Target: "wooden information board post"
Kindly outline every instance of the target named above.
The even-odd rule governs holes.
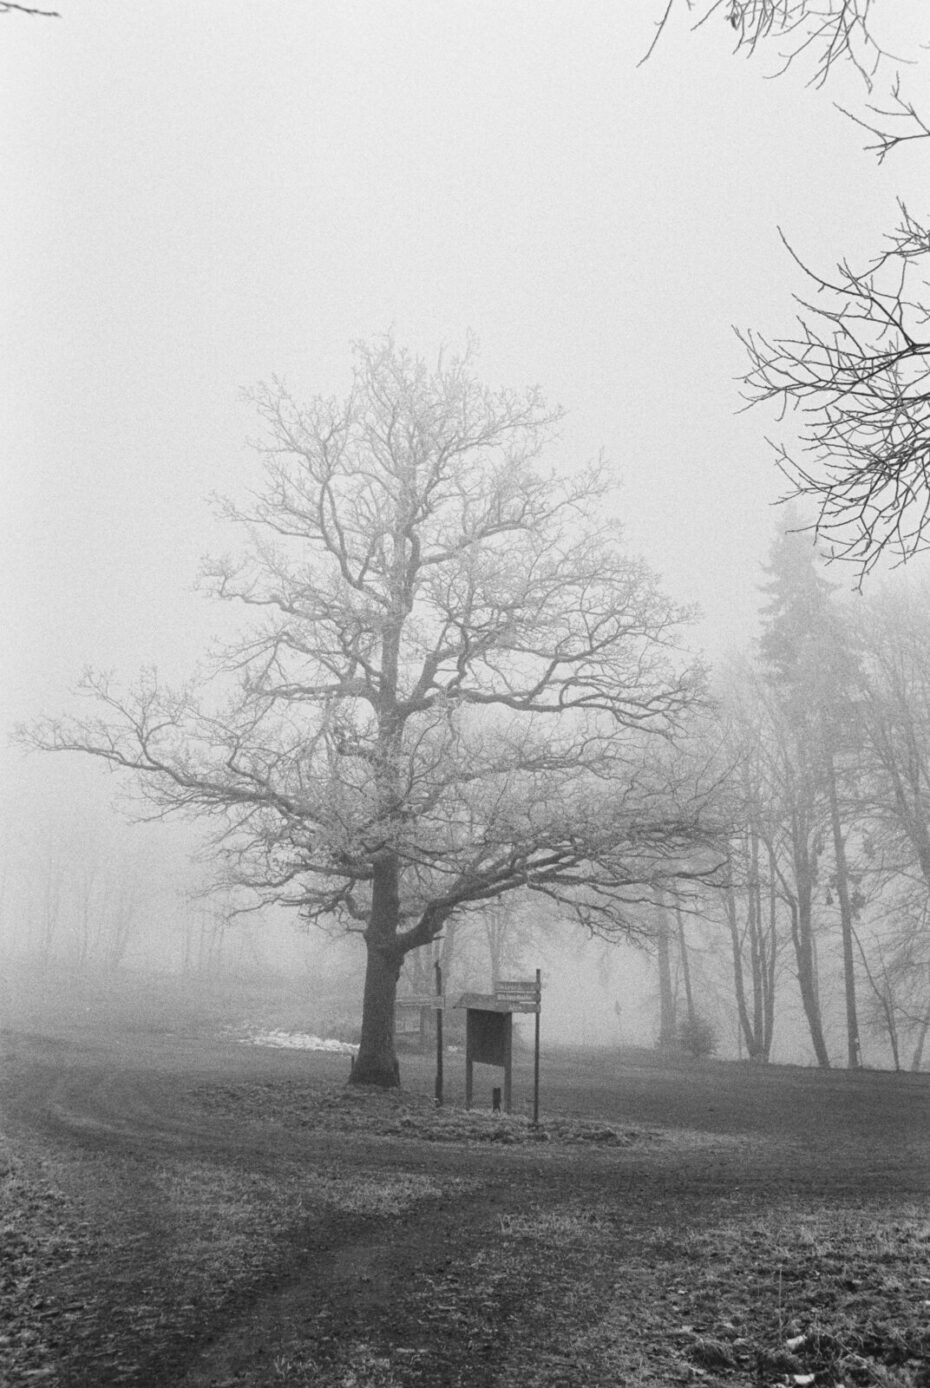
[[[539,1058],[541,991],[541,973],[537,969],[535,980],[511,980],[498,983],[493,994],[463,994],[455,1007],[466,1009],[466,1109],[471,1107],[473,1092],[473,1067],[475,1063],[499,1066],[504,1069],[503,1099],[505,1112],[510,1113],[512,1105],[512,1051],[513,1017],[515,1013],[535,1013],[534,1081],[533,1121],[538,1124],[539,1094]]]

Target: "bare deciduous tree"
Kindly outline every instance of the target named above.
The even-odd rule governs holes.
[[[730,842],[727,878],[721,900],[730,946],[738,1023],[750,1060],[768,1062],[773,1042],[779,956],[785,943],[778,913],[779,893],[775,864],[776,826],[783,801],[773,776],[766,711],[755,695],[755,681],[748,666],[732,664],[727,672],[727,688],[721,703],[726,738],[737,763],[731,791],[736,802],[732,818],[737,829]]]
[[[428,367],[388,341],[357,348],[348,397],[299,405],[279,382],[254,397],[266,427],[264,489],[248,508],[226,503],[224,514],[247,530],[251,547],[242,559],[209,564],[205,579],[217,598],[243,606],[258,618],[250,633],[218,655],[213,684],[168,691],[151,671],[128,693],[95,675],[83,683],[100,716],[48,721],[24,734],[35,747],[85,752],[133,772],[160,811],[212,816],[230,882],[299,909],[306,918],[362,929],[367,947],[362,1036],[354,1077],[358,1083],[397,1084],[393,1031],[396,983],[405,954],[432,942],[458,910],[521,888],[569,901],[576,915],[603,934],[625,930],[624,903],[683,872],[710,871],[712,858],[696,859],[709,790],[682,754],[653,755],[648,744],[665,745],[701,694],[701,672],[676,653],[677,630],[686,613],[665,599],[648,568],[620,551],[598,470],[546,478],[537,461],[558,417],[536,393],[491,392],[472,376],[468,356]]]

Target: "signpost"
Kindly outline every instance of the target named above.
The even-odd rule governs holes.
[[[503,1101],[505,1112],[511,1112],[512,1090],[512,1033],[514,1013],[535,1013],[533,1122],[538,1125],[539,1111],[539,1064],[541,996],[541,973],[538,969],[534,980],[508,980],[497,983],[493,994],[463,994],[455,1007],[466,1009],[466,1108],[470,1108],[473,1095],[473,1065],[479,1063],[499,1066],[504,1069]]]
[[[499,1066],[504,1069],[503,1106],[506,1113],[511,1113],[512,1095],[512,1042],[514,1013],[535,1013],[533,1123],[539,1124],[541,971],[536,969],[535,979],[500,981],[492,994],[463,994],[454,1007],[466,1009],[466,1109],[471,1107],[473,1092],[473,1067],[475,1063]],[[435,1013],[436,1053],[435,1100],[438,1107],[443,1104],[443,1013],[446,1005],[442,990],[442,971],[438,961],[435,967],[435,993],[414,995],[396,999],[398,1009],[418,1011],[421,1038],[425,1020],[431,1010]]]

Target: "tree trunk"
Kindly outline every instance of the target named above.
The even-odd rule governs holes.
[[[657,954],[658,958],[660,1014],[658,1044],[660,1049],[672,1049],[676,1043],[675,1021],[675,1006],[672,987],[670,951],[670,933],[668,916],[664,908],[660,908],[658,914]]]
[[[753,995],[753,1024],[754,1046],[750,1057],[757,1061],[768,1061],[771,1039],[767,1033],[765,1012],[767,980],[762,919],[761,879],[759,864],[759,842],[755,829],[751,829],[750,845],[750,878],[748,886],[747,919],[749,934]]]
[[[919,1072],[922,1067],[924,1049],[930,1025],[930,1009],[925,1014],[920,1024],[910,1067],[912,1072]]]
[[[395,855],[386,852],[374,865],[371,913],[366,931],[367,959],[364,993],[362,1030],[359,1051],[350,1073],[350,1083],[388,1088],[399,1086],[399,1069],[394,1039],[396,990],[404,954],[397,943],[400,904],[398,864]]]
[[[896,1072],[901,1071],[899,1040],[893,1000],[887,989],[887,982],[886,989],[881,996],[881,1003],[885,1019],[886,1027],[892,1051],[894,1068]]]
[[[837,794],[835,769],[831,752],[827,749],[825,756],[825,768],[828,788],[836,870],[837,891],[840,907],[843,955],[848,1049],[848,1065],[850,1069],[862,1068],[861,1048],[857,1014],[853,942],[852,912],[848,884],[848,869]]]
[[[456,919],[452,918],[445,923],[442,935],[437,938],[440,944],[439,962],[442,969],[442,976],[445,981],[444,986],[448,990],[451,985],[453,962],[455,958],[455,944],[457,924]]]
[[[727,889],[726,914],[730,931],[735,991],[741,1040],[745,1041],[748,1058],[755,1063],[769,1060],[758,1009],[754,1007],[754,1015],[750,1018],[743,973],[743,949],[738,926],[736,900],[732,889]],[[757,977],[758,963],[755,951],[751,957],[754,998],[758,991],[759,981]]]
[[[766,1061],[770,1058],[774,1033],[777,958],[778,954],[778,937],[777,922],[778,918],[774,852],[770,847],[768,868],[769,876],[768,909],[768,922],[763,945],[764,975],[763,1034],[762,1042],[763,1056]],[[760,898],[760,930],[761,928],[761,896]]]
[[[728,886],[725,895],[726,918],[730,931],[735,993],[738,1018],[738,1037],[741,1049],[744,1038],[750,1059],[754,1059],[756,1041],[746,1002],[741,944],[738,927],[736,901],[732,886]]]
[[[696,1022],[696,1013],[694,1003],[691,978],[690,961],[686,940],[683,916],[678,902],[676,900],[675,909],[678,931],[678,939],[686,1001],[687,1014],[689,1025],[693,1028]]]
[[[726,914],[730,932],[735,987],[741,1043],[745,1042],[749,1059],[755,1062],[768,1062],[772,1037],[771,1015],[774,1008],[774,976],[775,928],[774,903],[770,896],[772,915],[767,926],[763,922],[762,884],[759,866],[759,843],[755,830],[749,830],[749,875],[745,890],[746,916],[745,928],[740,931],[736,895],[732,887],[728,887],[725,897]],[[752,991],[751,1010],[744,977],[744,956],[747,947]]]
[[[497,988],[502,976],[505,927],[499,905],[493,903],[485,912],[485,930],[489,953],[492,992]]]
[[[830,1068],[830,1061],[823,1033],[821,1013],[817,985],[810,911],[810,888],[798,898],[793,898],[789,901],[792,923],[792,931],[801,997],[818,1065],[822,1068]]]

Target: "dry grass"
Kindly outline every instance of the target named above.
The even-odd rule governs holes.
[[[290,1080],[261,1081],[249,1084],[197,1086],[191,1093],[196,1106],[246,1122],[274,1123],[286,1128],[307,1128],[317,1132],[363,1133],[370,1136],[405,1138],[431,1143],[497,1144],[505,1146],[548,1144],[626,1148],[667,1143],[670,1135],[655,1128],[611,1124],[591,1119],[546,1115],[535,1125],[528,1115],[495,1113],[479,1109],[467,1110],[453,1103],[438,1108],[430,1097],[408,1090],[381,1091],[310,1079],[298,1081]]]
[[[111,1071],[97,1084],[94,1053],[72,1073],[64,1114],[75,1122],[52,1139],[10,1139],[0,1161],[0,1381],[13,1387],[43,1380],[67,1388],[293,1385],[297,1388],[649,1388],[681,1384],[768,1388],[812,1380],[813,1388],[930,1388],[930,1212],[913,1194],[924,1167],[897,1167],[903,1144],[884,1136],[886,1121],[910,1122],[910,1088],[832,1079],[817,1090],[817,1151],[798,1144],[798,1093],[814,1081],[787,1075],[783,1108],[797,1126],[787,1140],[778,1139],[780,1076],[765,1076],[767,1136],[683,1137],[673,1120],[691,1111],[696,1072],[667,1080],[668,1127],[628,1124],[549,1111],[537,1130],[527,1118],[434,1107],[426,1095],[346,1089],[312,1067],[218,1072],[214,1081],[145,1070],[139,1051],[130,1072]],[[849,1134],[849,1095],[884,1106],[865,1158]],[[606,1081],[587,1075],[590,1092],[623,1113]],[[717,1103],[726,1074],[714,1069]]]
[[[31,1382],[55,1381],[56,1340],[79,1315],[79,1307],[59,1307],[50,1302],[47,1292],[49,1275],[96,1253],[96,1246],[89,1227],[59,1189],[49,1163],[14,1154],[8,1141],[0,1139],[0,1383],[14,1384],[16,1374]]]
[[[784,1203],[762,1217],[732,1217],[684,1232],[661,1225],[650,1233],[637,1257],[641,1277],[630,1262],[607,1311],[588,1332],[584,1344],[603,1358],[629,1341],[629,1280],[649,1280],[654,1288],[651,1316],[641,1316],[650,1363],[666,1362],[669,1373],[696,1371],[733,1384],[810,1382],[818,1385],[884,1385],[888,1388],[910,1388],[930,1382],[930,1222],[922,1205],[896,1205],[884,1215],[821,1203],[819,1208]]]

